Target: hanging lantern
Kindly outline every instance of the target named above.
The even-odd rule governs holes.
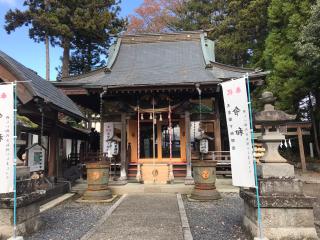
[[[200,152],[204,154],[207,154],[209,149],[209,144],[208,139],[204,138],[200,140]]]
[[[163,121],[161,112],[160,115],[159,121],[162,122]]]
[[[142,112],[141,116],[141,120],[144,120],[144,116]]]
[[[153,119],[152,114],[151,112],[149,118],[151,121]]]

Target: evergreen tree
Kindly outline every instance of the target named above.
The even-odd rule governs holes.
[[[267,77],[268,88],[275,93],[278,98],[278,106],[279,108],[293,112],[299,111],[299,104],[300,100],[308,95],[309,90],[306,84],[312,77],[309,73],[309,69],[305,66],[303,61],[297,53],[296,45],[304,25],[310,16],[310,9],[313,2],[312,0],[272,0],[268,13],[269,18],[268,20],[269,32],[266,41],[266,47],[263,54],[264,56],[264,67],[272,71]]]
[[[33,1],[24,1],[25,11],[16,10],[9,10],[6,16],[6,23],[5,27],[8,33],[10,33],[20,26],[26,25],[30,26],[29,31],[29,37],[37,41],[43,41],[47,33],[51,38],[51,43],[58,44],[63,48],[62,67],[62,77],[68,76],[70,69],[70,51],[72,48],[76,49],[75,53],[80,52],[90,54],[89,48],[101,54],[106,50],[101,50],[107,47],[110,42],[110,35],[119,32],[124,25],[124,21],[118,18],[119,6],[119,1],[113,0],[33,0]],[[86,55],[85,58],[90,66],[95,65],[96,56],[94,60],[91,56]],[[87,48],[87,51],[82,50]]]
[[[267,11],[270,1],[271,0],[229,0],[223,13],[224,18],[222,22],[212,29],[210,36],[212,39],[216,40],[217,52],[216,56],[218,61],[228,64],[231,64],[237,66],[259,66],[259,62],[262,57],[262,53],[264,48],[264,44],[267,34]]]
[[[172,23],[175,29],[180,30],[206,30],[211,29],[216,26],[220,24],[223,20],[225,16],[226,4],[227,0],[186,0],[180,7],[175,10],[176,17]]]

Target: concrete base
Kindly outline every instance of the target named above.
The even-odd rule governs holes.
[[[271,240],[287,240],[318,239],[314,223],[314,218],[311,198],[302,196],[272,196],[266,197],[260,197],[261,207],[261,216],[263,236],[264,236]],[[239,195],[245,200],[244,205],[244,212],[243,225],[247,232],[253,237],[258,235],[257,207],[254,194],[242,190]]]
[[[195,184],[194,180],[192,176],[187,177],[189,176],[187,176],[184,180],[184,184],[187,185],[194,185]]]
[[[17,235],[24,235],[33,233],[39,230],[41,226],[41,222],[39,218],[39,212],[40,214],[39,207],[40,209],[39,203],[34,203],[29,205],[17,208],[17,232],[16,230]],[[9,208],[6,209],[1,207],[0,212],[0,239],[6,239],[12,237],[13,227],[13,209]]]
[[[92,200],[87,200],[82,198],[82,197],[76,200],[76,202],[81,203],[110,203],[114,201],[118,196],[119,195],[111,195],[113,196],[109,199],[103,200],[96,200],[98,199]]]
[[[257,165],[257,173],[259,177],[263,178],[282,177],[284,176],[289,177],[293,177],[295,176],[294,171],[294,166],[287,163],[262,163],[264,164]]]
[[[82,198],[84,200],[105,200],[110,199],[112,198],[112,194],[110,189],[104,189],[106,190],[101,190],[97,191],[89,190],[85,191],[85,192]]]
[[[269,227],[265,227],[263,224],[263,235],[268,237],[262,239],[279,240],[306,240],[304,239],[313,240],[317,240],[320,238],[318,238],[314,228],[300,227],[301,228],[291,227],[275,227],[273,228]],[[244,228],[252,235],[258,235],[258,229],[257,224],[253,222],[249,219],[246,217],[244,217],[243,222]],[[259,238],[253,238],[256,239],[261,239]]]
[[[120,178],[116,180],[111,182],[112,181],[109,181],[109,185],[112,185],[110,184],[115,185],[125,185],[129,182],[128,181],[127,179],[122,179]]]
[[[196,200],[201,201],[205,201],[216,200],[221,199],[221,196],[219,192],[215,189],[208,190],[198,189],[196,187],[196,190],[195,188],[190,196],[190,198]]]

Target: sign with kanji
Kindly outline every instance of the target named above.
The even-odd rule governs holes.
[[[247,92],[246,85],[246,78],[240,78],[240,79],[228,81],[221,84],[222,85],[225,108],[229,139],[230,151],[232,174],[232,181],[234,186],[249,187],[255,187],[255,183],[253,159],[253,152],[251,138],[250,120],[249,113]]]
[[[107,141],[111,140],[114,134],[114,126],[113,122],[105,122],[103,127],[104,131],[104,139]]]
[[[5,85],[0,85],[0,193],[4,193],[13,192],[13,185],[14,181],[13,177],[14,167],[14,94],[13,96],[14,89],[12,84],[7,84]]]
[[[107,153],[108,157],[110,157],[112,156],[111,151],[111,146],[112,148],[111,141],[109,141],[113,138],[114,134],[114,123],[112,122],[104,122],[103,127],[103,152],[106,153]]]
[[[30,171],[32,172],[44,170],[44,166],[45,154],[46,152],[45,148],[38,144],[33,144],[28,150],[28,166],[30,167]]]

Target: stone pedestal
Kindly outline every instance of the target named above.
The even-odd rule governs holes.
[[[296,179],[292,175],[293,167],[287,163],[275,164],[275,165],[267,163],[259,166],[259,171],[260,177],[258,181],[259,187],[259,197],[261,209],[261,215],[263,236],[270,240],[275,239],[279,240],[284,239],[296,240],[309,239],[318,239],[314,224],[313,207],[314,198],[305,196],[302,189],[303,185],[301,181]],[[240,190],[240,196],[244,201],[244,215],[243,224],[246,230],[254,237],[259,235],[258,228],[258,221],[257,202],[255,190]],[[282,174],[289,174],[289,177],[285,176],[278,176]]]
[[[107,162],[103,161],[100,161],[96,162],[86,163],[87,173],[87,177],[88,187],[86,191],[83,196],[83,200],[106,200],[112,198],[112,194],[110,189],[108,188],[109,172],[109,165]]]
[[[36,232],[40,228],[41,224],[39,213],[40,213],[40,201],[42,194],[33,191],[33,184],[31,180],[17,181],[17,195],[18,193],[17,202],[17,235],[23,235],[30,234]],[[13,228],[13,205],[14,207],[13,193],[7,194],[0,194],[0,239],[7,239],[12,236]]]
[[[192,162],[193,170],[193,175],[195,184],[194,189],[190,197],[190,198],[201,201],[216,200],[221,198],[220,194],[216,189],[215,183],[216,181],[216,167],[217,161],[209,160],[197,160]]]

